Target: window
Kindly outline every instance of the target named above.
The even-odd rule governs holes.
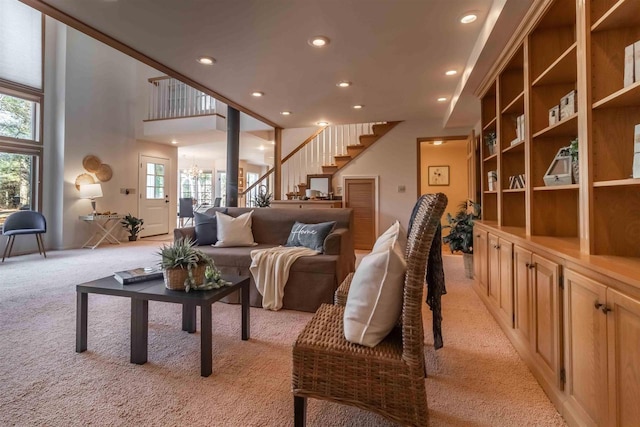
[[[39,210],[40,193],[40,179],[42,151],[40,107],[43,103],[42,80],[42,65],[43,61],[42,39],[44,19],[42,14],[16,0],[2,0],[0,4],[0,224],[4,223],[7,216],[17,210]]]
[[[196,200],[199,205],[212,205],[212,200],[213,183],[212,181],[213,175],[212,171],[201,171],[195,179],[190,173],[190,170],[180,170],[179,178],[180,198],[192,198]]]
[[[151,163],[147,163],[146,195],[147,199],[165,199],[165,193],[164,189],[165,185],[165,172],[163,164]]]

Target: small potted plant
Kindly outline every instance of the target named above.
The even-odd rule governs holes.
[[[260,185],[258,193],[255,197],[253,201],[256,207],[269,207],[272,199],[272,194],[268,192],[266,185]]]
[[[142,226],[145,220],[137,218],[133,216],[129,213],[122,219],[121,224],[129,233],[129,241],[136,241],[139,232],[143,230]]]
[[[485,135],[485,142],[487,146],[489,155],[492,155],[496,153],[496,147],[497,137],[495,132],[489,132],[489,133]]]
[[[448,224],[442,228],[449,228],[449,234],[443,238],[443,243],[448,244],[452,253],[459,251],[462,252],[463,256],[466,278],[473,278],[473,226],[474,220],[480,218],[480,205],[469,200],[465,202],[461,202],[455,215],[447,214],[447,220]]]
[[[171,290],[183,290],[188,292],[192,289],[197,290],[207,290],[216,289],[230,283],[223,280],[220,272],[216,267],[213,260],[208,256],[194,247],[194,242],[188,238],[175,240],[172,245],[163,245],[158,253],[161,257],[160,266],[163,271],[165,286]]]

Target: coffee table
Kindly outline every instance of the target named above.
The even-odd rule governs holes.
[[[192,333],[196,332],[196,306],[200,306],[201,314],[201,376],[208,377],[212,371],[212,327],[211,310],[212,304],[225,296],[234,292],[241,292],[241,319],[242,323],[241,340],[248,340],[250,335],[249,302],[249,287],[250,281],[248,276],[223,276],[223,279],[233,284],[216,290],[204,291],[192,291],[188,293],[183,291],[173,291],[166,288],[162,279],[126,285],[122,285],[112,276],[77,285],[76,352],[80,353],[87,350],[88,297],[89,293],[126,297],[131,299],[131,338],[130,359],[131,363],[142,364],[147,363],[148,339],[148,300],[182,304],[182,330]]]

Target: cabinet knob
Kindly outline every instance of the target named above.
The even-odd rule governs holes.
[[[535,263],[526,263],[526,267],[530,269],[534,269],[535,267]]]
[[[594,304],[595,309],[599,309],[604,306],[606,305],[601,303],[600,303],[596,300]]]
[[[603,307],[601,309],[604,314],[607,314],[609,312],[613,311],[613,310],[609,308],[605,305],[603,305]]]
[[[496,250],[497,249],[500,249],[500,245],[495,245]]]

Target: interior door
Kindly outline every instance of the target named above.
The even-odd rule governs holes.
[[[376,186],[374,178],[344,178],[345,207],[353,209],[354,213],[354,248],[362,250],[371,250],[376,240]]]
[[[139,212],[139,217],[144,220],[143,229],[140,234],[141,237],[164,234],[169,233],[169,226],[170,212],[169,208],[170,202],[170,179],[170,160],[162,158],[140,155],[139,190],[140,197]]]

